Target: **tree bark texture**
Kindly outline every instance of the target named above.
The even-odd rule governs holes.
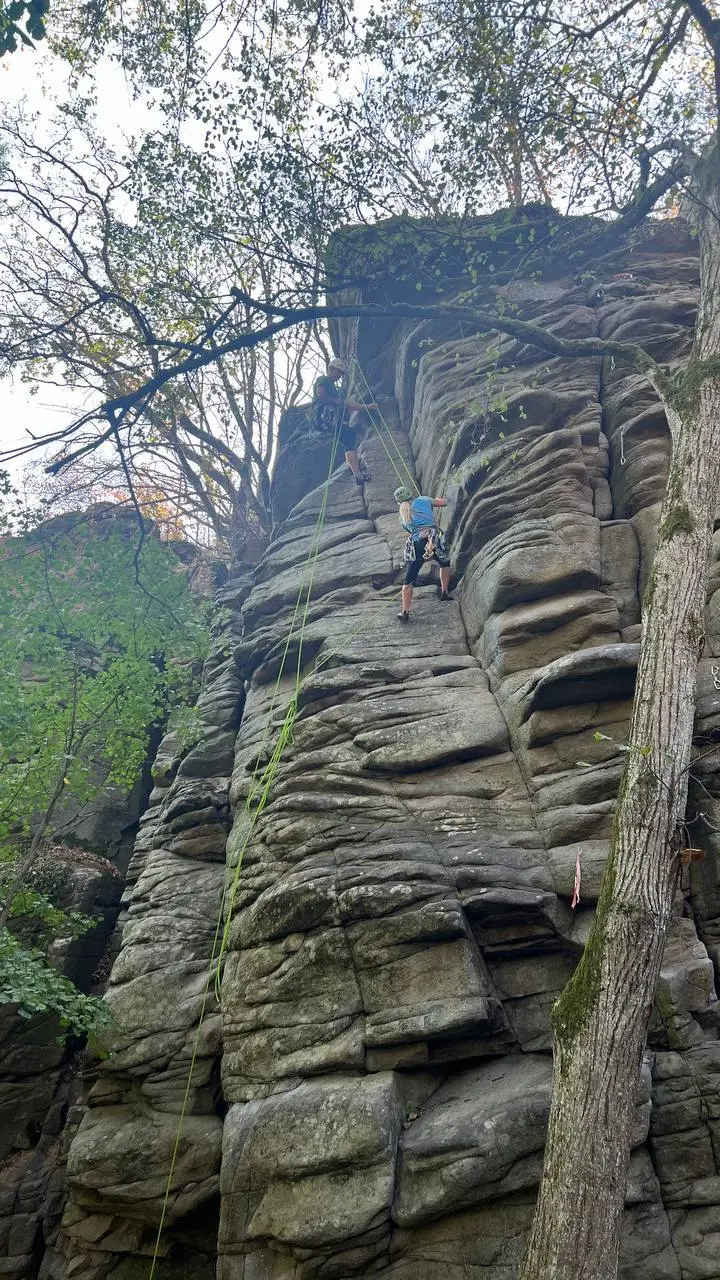
[[[720,189],[717,154],[706,158],[693,186],[701,255],[701,302],[692,354],[686,371],[661,385],[672,438],[672,455],[654,564],[643,604],[643,625],[627,762],[618,798],[613,836],[593,930],[577,970],[553,1010],[554,1084],[543,1175],[528,1250],[519,1274],[520,1280],[615,1280],[636,1097],[647,1029],[678,877],[693,730],[697,666],[703,643],[703,620],[712,532],[720,482]]]

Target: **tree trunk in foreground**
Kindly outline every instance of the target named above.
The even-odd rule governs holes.
[[[643,1051],[673,898],[678,884],[681,824],[684,820],[695,705],[695,681],[702,642],[707,573],[720,476],[720,249],[718,156],[703,160],[704,181],[694,180],[693,191],[704,203],[696,205],[701,257],[701,304],[691,361],[673,389],[662,387],[672,438],[672,456],[654,564],[643,604],[643,628],[626,768],[618,797],[613,836],[593,930],[577,970],[553,1009],[554,1083],[543,1175],[527,1253],[518,1280],[615,1280],[636,1097]]]

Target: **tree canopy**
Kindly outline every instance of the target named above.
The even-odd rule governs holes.
[[[654,208],[676,209],[681,190],[688,200],[689,161],[711,134],[715,109],[712,63],[712,15],[699,0],[619,4],[505,0],[412,4],[402,0],[355,15],[343,4],[285,0],[284,4],[162,6],[151,14],[108,4],[93,16],[62,4],[53,11],[52,44],[69,69],[65,100],[50,119],[10,111],[2,127],[3,150],[0,360],[34,385],[69,384],[82,399],[85,410],[47,438],[57,470],[79,457],[121,455],[131,477],[162,490],[222,541],[247,520],[258,530],[268,523],[268,490],[280,412],[298,401],[324,352],[322,299],[328,282],[326,244],[338,227],[387,215],[451,215],[461,237],[468,218],[504,205],[540,201],[570,213],[599,213],[627,231]],[[149,122],[127,140],[97,123],[96,83],[109,58],[118,62]]]

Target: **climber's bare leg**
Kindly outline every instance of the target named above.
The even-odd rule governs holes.
[[[362,473],[357,451],[353,450],[345,452],[345,461],[349,469],[350,469],[356,480],[362,480]]]
[[[402,608],[404,612],[409,614],[413,595],[413,585],[403,585],[402,590]]]
[[[447,593],[449,590],[451,574],[451,567],[440,568],[440,585],[442,593]]]

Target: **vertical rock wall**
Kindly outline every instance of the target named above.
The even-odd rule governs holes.
[[[41,1276],[145,1275],[149,1268],[163,1206],[166,1229],[160,1244],[161,1259],[176,1248],[193,1278],[214,1275],[218,1175],[223,1107],[219,1087],[220,1020],[210,969],[223,893],[225,844],[230,824],[228,792],[234,742],[245,696],[231,649],[240,629],[238,609],[251,584],[243,575],[218,591],[215,645],[204,667],[202,691],[197,706],[205,727],[198,744],[183,755],[173,733],[161,742],[153,768],[155,786],[140,828],[129,870],[107,999],[116,1022],[90,1075],[89,1109],[71,1118],[77,1132],[66,1135],[67,1177],[71,1192],[65,1211],[61,1237],[43,1260]],[[172,1229],[179,1219],[184,1225],[178,1238]]]
[[[321,485],[329,460],[324,442],[289,441],[277,465],[276,504],[287,511],[239,612],[246,588],[229,588],[219,652],[206,677],[207,741],[175,771],[171,760],[159,783],[133,865],[133,884],[110,996],[119,1024],[67,1161],[72,1194],[54,1273],[82,1280],[135,1280],[147,1274],[188,1078],[191,1084],[170,1187],[158,1280],[214,1274],[222,1280],[327,1280],[374,1275],[397,1280],[510,1280],[521,1253],[541,1165],[551,1079],[549,1012],[586,939],[607,850],[637,659],[641,593],[650,560],[668,453],[665,420],[648,387],[608,361],[552,361],[505,338],[410,324],[392,330],[360,325],[357,353],[374,386],[382,388],[387,450],[373,430],[362,446],[373,479],[360,491],[342,469]],[[720,1050],[713,964],[720,939],[716,837],[708,831],[718,805],[717,760],[709,753],[698,767],[690,829],[709,857],[684,883],[665,958],[638,1101],[621,1268],[622,1280],[697,1280],[716,1276],[720,1230]],[[697,302],[695,246],[681,225],[663,225],[591,264],[597,287],[562,278],[513,282],[524,313],[561,333],[631,336],[670,362],[686,354]],[[462,579],[456,602],[441,604],[429,579],[418,589],[409,626],[396,621],[403,540],[392,495],[407,466],[426,492],[447,494],[454,564]],[[297,638],[286,648],[301,583],[310,583],[297,718],[263,813],[244,804],[296,690]],[[220,1009],[210,993],[197,1037],[223,880],[226,858],[233,905]],[[707,743],[720,709],[710,655],[701,668],[698,731]],[[709,655],[718,649],[717,571],[708,609]],[[569,909],[578,850],[583,871],[581,907]]]

